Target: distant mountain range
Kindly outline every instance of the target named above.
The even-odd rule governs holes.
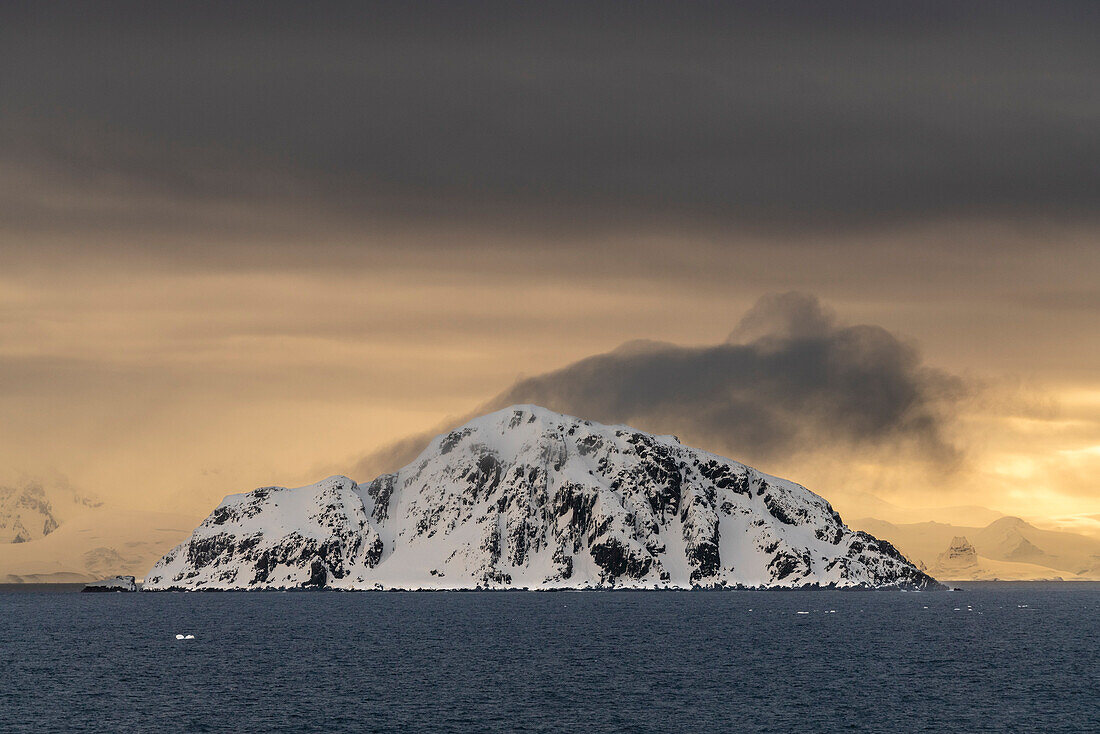
[[[35,481],[24,481],[0,484],[0,543],[24,543],[42,538],[57,530],[61,522],[84,511],[102,505],[99,501],[79,493],[66,486]]]
[[[85,582],[117,574],[135,575],[140,578],[163,552],[184,537],[193,523],[193,518],[166,513],[144,512],[113,508],[61,485],[30,481],[0,486],[0,583],[43,582]]]
[[[839,494],[830,500],[841,513],[851,518],[873,518],[886,521],[896,525],[926,522],[938,522],[967,527],[983,527],[1007,515],[1002,512],[979,505],[952,505],[916,508],[897,505],[865,492]]]
[[[1060,579],[1067,580],[1100,580],[1100,540],[1082,535],[1038,528],[1018,517],[1001,517],[982,527],[954,525],[936,522],[896,524],[869,517],[854,521],[852,525],[889,540],[907,556],[938,577],[953,580],[976,580],[985,579],[1018,580]],[[968,546],[974,553],[964,552]]]

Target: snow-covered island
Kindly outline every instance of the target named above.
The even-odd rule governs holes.
[[[339,475],[302,488],[267,487],[225,498],[189,539],[165,555],[146,576],[144,590],[205,590],[311,588],[358,589],[488,589],[889,587],[921,590],[943,588],[886,542],[848,528],[826,500],[795,483],[769,476],[732,460],[682,445],[674,436],[655,436],[624,426],[607,426],[522,404],[486,415],[433,440],[412,464],[363,484]]]
[[[94,582],[88,583],[80,590],[83,592],[132,592],[137,591],[136,581],[134,576],[117,576]]]

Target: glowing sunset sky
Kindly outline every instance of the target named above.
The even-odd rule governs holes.
[[[250,11],[188,3],[4,4],[0,18],[0,475],[58,477],[118,505],[204,514],[226,493],[373,470],[401,453],[375,451],[501,401],[526,402],[668,434],[807,484],[830,499],[867,492],[912,507],[979,504],[1030,517],[1100,516],[1100,7],[1095,3],[928,6],[876,2],[830,10],[816,3],[711,5],[273,4]]]

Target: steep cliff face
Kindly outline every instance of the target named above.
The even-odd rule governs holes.
[[[947,550],[940,554],[937,560],[937,568],[963,571],[961,570],[977,567],[978,559],[976,550],[966,537],[955,536]]]
[[[939,584],[904,559],[890,544],[848,529],[826,501],[797,484],[765,475],[739,463],[680,444],[675,437],[650,435],[624,426],[605,426],[525,404],[487,415],[436,438],[410,466],[363,484],[339,476],[299,489],[270,487],[227,497],[187,540],[165,556],[147,575],[145,589],[382,588],[792,587],[805,586],[936,588]]]

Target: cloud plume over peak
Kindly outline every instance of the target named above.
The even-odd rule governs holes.
[[[753,463],[784,464],[791,458],[828,450],[889,451],[952,466],[961,453],[948,437],[953,402],[966,391],[962,380],[925,365],[917,349],[879,326],[843,324],[811,294],[786,293],[765,296],[745,315],[726,342],[697,348],[657,342],[631,342],[609,353],[592,356],[550,373],[522,379],[486,404],[479,413],[517,403],[530,403],[608,423],[626,423],[648,431],[677,434],[686,442]],[[366,460],[360,469],[392,469],[384,463],[411,460],[426,441],[427,436],[407,440]]]
[[[838,319],[834,311],[825,307],[815,296],[795,291],[763,295],[742,318],[727,340],[732,345],[764,339],[789,339],[818,337],[835,331]]]

